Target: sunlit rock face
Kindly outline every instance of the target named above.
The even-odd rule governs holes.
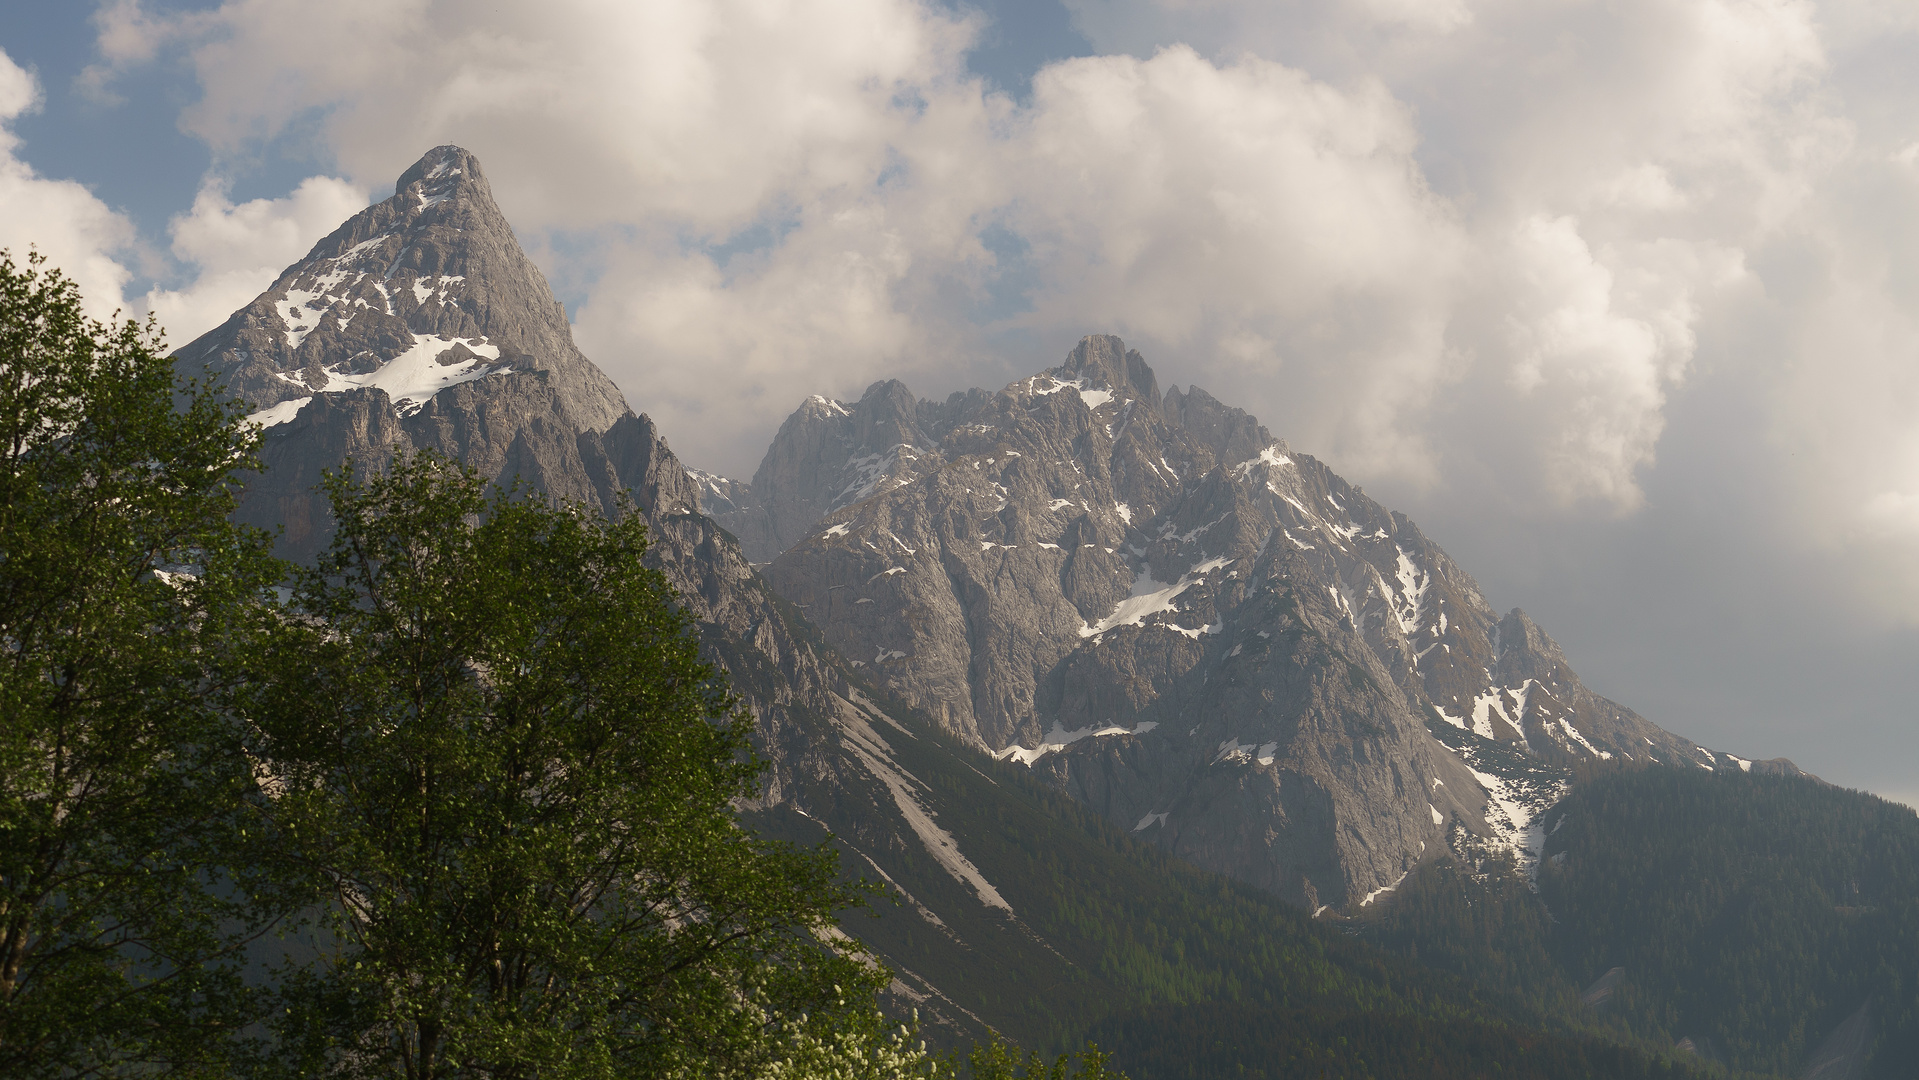
[[[270,288],[220,326],[177,352],[179,366],[190,375],[204,368],[252,406],[262,424],[288,422],[306,398],[358,388],[381,388],[401,414],[417,411],[442,389],[495,374],[545,372],[567,420],[582,430],[605,431],[628,410],[616,386],[575,348],[563,309],[522,249],[496,204],[477,158],[455,146],[441,146],[429,152],[400,176],[394,196],[352,217],[281,274]]]
[[[329,467],[379,468],[392,453],[434,448],[493,478],[612,513],[641,512],[654,538],[649,560],[669,576],[754,717],[756,742],[773,767],[760,805],[799,808],[880,860],[966,847],[934,826],[919,792],[876,752],[856,682],[891,691],[961,738],[1030,767],[1141,838],[1310,906],[1365,902],[1440,850],[1538,852],[1536,817],[1562,790],[1570,760],[1610,755],[1712,768],[1789,768],[1717,755],[1675,737],[1582,687],[1557,647],[1521,612],[1497,615],[1464,572],[1410,523],[1199,388],[1161,390],[1147,361],[1110,336],[1087,337],[1060,366],[1002,388],[921,402],[899,381],[877,382],[857,403],[811,398],[784,424],[751,483],[686,470],[648,417],[631,412],[609,379],[574,347],[562,310],[494,205],[477,161],[458,147],[435,148],[401,176],[394,197],[353,217],[226,324],[175,354],[181,371],[220,378],[266,430],[263,473],[249,478],[238,517],[279,532],[281,554],[305,560],[325,545],[332,527],[314,486]]]
[[[1002,388],[916,403],[899,382],[877,383],[857,402],[810,399],[783,426],[750,485],[710,476],[702,495],[724,523],[759,546],[769,579],[849,657],[963,737],[1040,770],[1114,821],[1188,858],[1314,905],[1362,900],[1463,837],[1528,855],[1538,847],[1531,820],[1558,794],[1571,759],[1610,756],[1710,763],[1712,756],[1584,688],[1553,643],[1521,612],[1495,613],[1469,576],[1409,522],[1198,387],[1161,391],[1149,364],[1115,337],[1089,336],[1059,366]],[[1502,745],[1544,769],[1500,767]],[[800,536],[794,522],[817,515]]]
[[[645,516],[651,539],[648,561],[665,573],[699,623],[709,656],[727,664],[757,722],[756,741],[775,766],[764,801],[790,800],[796,786],[844,775],[848,767],[829,736],[843,703],[833,690],[832,657],[808,644],[727,533],[699,511],[700,490],[648,416],[631,412],[614,384],[575,347],[562,308],[500,214],[476,158],[456,146],[435,147],[402,175],[391,198],[352,217],[225,324],[175,353],[176,368],[190,377],[210,370],[265,428],[262,472],[249,477],[237,518],[279,532],[279,554],[304,561],[324,547],[333,530],[324,498],[314,491],[324,469],[381,469],[392,454],[431,449],[464,462],[491,479],[618,515],[630,508]]]

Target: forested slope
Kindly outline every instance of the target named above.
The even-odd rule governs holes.
[[[1006,901],[1012,913],[985,906],[923,850],[883,855],[899,902],[844,923],[900,973],[902,1008],[936,984],[944,999],[922,998],[929,1007],[968,1018],[945,1037],[963,1039],[989,1025],[1032,1048],[1075,1048],[1089,1038],[1116,1052],[1115,1064],[1137,1080],[1186,1076],[1459,1075],[1640,1077],[1694,1075],[1697,1061],[1622,1039],[1599,1018],[1541,1009],[1497,983],[1482,986],[1355,939],[1350,927],[1311,915],[1249,886],[1194,868],[1134,840],[1014,764],[998,762],[960,745],[908,710],[890,709],[899,726],[878,727],[903,770],[926,785],[924,800],[942,827],[966,839],[966,855]],[[790,810],[776,809],[750,815],[763,833],[816,842],[822,827]],[[866,844],[885,837],[838,836],[845,872],[872,875]],[[940,912],[938,925],[917,911],[922,907]]]
[[[1906,807],[1804,778],[1654,767],[1593,769],[1577,777],[1570,794],[1544,816],[1547,837],[1535,895],[1506,867],[1433,866],[1413,876],[1383,908],[1356,926],[1366,937],[1420,962],[1470,978],[1480,987],[1505,986],[1566,1017],[1586,1015],[1649,1040],[1689,1044],[1700,1055],[1737,1069],[1795,1077],[1826,1060],[1836,1076],[1908,1077],[1919,1058],[1919,816]],[[1623,970],[1609,994],[1591,989],[1614,968]]]
[[[1661,1024],[1678,1036],[1710,1040],[1730,1062],[1746,1068],[1791,1071],[1849,1016],[1866,1006],[1874,1030],[1871,1076],[1910,1076],[1919,1056],[1919,817],[1910,809],[1861,793],[1794,778],[1652,769],[1608,771],[1577,785],[1551,818],[1540,895],[1558,922],[1556,949],[1568,971],[1599,973],[1618,965],[1627,971],[1613,1007],[1639,1025]]]

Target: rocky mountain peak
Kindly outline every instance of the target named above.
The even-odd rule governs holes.
[[[1239,462],[1257,458],[1263,450],[1273,446],[1280,454],[1288,453],[1285,442],[1272,436],[1254,417],[1242,410],[1224,404],[1196,385],[1183,392],[1174,385],[1168,389],[1162,407],[1168,419],[1210,450],[1216,461]]]
[[[1528,657],[1532,662],[1563,665],[1566,661],[1560,646],[1520,608],[1515,607],[1500,620],[1494,629],[1492,637],[1495,658],[1503,662],[1509,657]]]
[[[604,431],[628,411],[617,387],[575,348],[563,308],[516,240],[474,155],[455,145],[435,147],[401,175],[393,196],[356,214],[284,271],[270,288],[220,326],[176,352],[176,363],[193,375],[206,368],[253,409],[252,418],[269,427],[288,422],[316,396],[370,388],[382,390],[398,415],[410,415],[447,388],[487,377],[544,373],[569,421],[584,430]]]
[[[324,546],[332,526],[314,489],[322,471],[349,461],[375,468],[391,453],[430,448],[463,461],[504,485],[517,481],[550,495],[620,513],[626,498],[651,515],[695,512],[701,494],[647,418],[630,413],[616,385],[575,347],[562,306],[514,237],[475,155],[457,146],[439,146],[401,173],[393,196],[356,213],[280,274],[272,286],[214,330],[174,353],[175,366],[191,376],[210,370],[266,430],[263,473],[249,479],[237,517],[280,532],[279,553],[298,561]]]
[[[1066,380],[1082,380],[1085,388],[1091,390],[1108,390],[1118,397],[1141,400],[1156,413],[1160,407],[1160,396],[1153,371],[1137,351],[1128,349],[1118,336],[1099,334],[1084,337],[1068,356],[1064,364],[1048,373]]]
[[[896,383],[878,383],[856,404],[808,402],[789,420],[750,489],[765,506],[781,506],[780,533],[762,548],[768,580],[872,676],[970,741],[1039,769],[1101,813],[1186,857],[1314,904],[1365,899],[1462,830],[1530,858],[1537,844],[1531,818],[1559,795],[1567,762],[1581,758],[1625,758],[1707,765],[1716,757],[1583,687],[1555,643],[1519,610],[1501,618],[1468,575],[1408,519],[1381,506],[1312,457],[1293,451],[1250,416],[1194,386],[1159,394],[1151,366],[1115,336],[1084,337],[1060,365],[991,393],[980,389],[906,411],[910,395]]]
[[[400,175],[395,185],[396,194],[407,191],[415,185],[438,181],[435,193],[450,190],[457,185],[466,187],[478,198],[483,198],[490,204],[492,200],[491,192],[477,158],[464,148],[449,143],[431,149]]]
[[[881,452],[902,445],[925,447],[938,441],[927,437],[919,427],[919,401],[902,381],[890,379],[874,383],[866,389],[853,412],[852,436],[856,451]]]

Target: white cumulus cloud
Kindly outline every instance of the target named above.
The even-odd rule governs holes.
[[[382,186],[430,145],[456,141],[481,155],[507,213],[536,252],[567,251],[586,302],[574,313],[580,341],[694,463],[749,473],[776,423],[807,393],[857,394],[869,379],[898,374],[926,393],[998,381],[1059,357],[1082,332],[1119,331],[1171,381],[1199,381],[1360,478],[1482,514],[1607,518],[1640,512],[1680,396],[1736,387],[1767,410],[1741,419],[1764,435],[1749,464],[1804,521],[1793,542],[1862,559],[1855,586],[1896,596],[1886,610],[1919,611],[1907,500],[1919,491],[1912,355],[1919,132],[1908,105],[1919,86],[1887,45],[1919,34],[1910,6],[1854,0],[1463,0],[1418,4],[1392,0],[1071,0],[1078,23],[1101,54],[1040,69],[1023,103],[993,93],[964,66],[980,23],[931,1],[861,0],[822,6],[737,0],[469,5],[440,0],[344,0],[320,19],[288,0],[229,0],[213,12],[169,19],[122,0],[100,16],[108,66],[185,49],[206,92],[182,120],[225,161],[292,139],[349,178],[251,211],[208,193],[175,231],[175,255],[204,269],[191,320],[216,318],[271,257],[214,266],[215,225],[302,221]],[[155,297],[182,314],[191,306],[185,290]]]
[[[316,242],[368,204],[365,190],[330,176],[305,179],[290,195],[276,199],[261,198],[234,205],[218,181],[203,184],[190,211],[175,217],[170,224],[171,252],[182,264],[192,268],[192,280],[178,289],[155,288],[146,295],[145,306],[155,314],[175,345],[182,345],[219,325],[234,311],[250,302]]]
[[[41,176],[19,156],[20,142],[10,123],[38,106],[41,93],[37,78],[0,50],[0,248],[9,249],[16,264],[24,267],[30,247],[37,250],[80,287],[88,314],[105,321],[122,307],[122,293],[133,275],[123,260],[135,239],[130,223],[77,182]]]

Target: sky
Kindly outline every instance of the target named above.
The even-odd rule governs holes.
[[[1495,608],[1523,607],[1559,642],[1586,683],[1673,731],[1746,757],[1787,757],[1832,782],[1919,804],[1919,109],[1919,7],[1908,0],[682,0],[400,0],[0,2],[0,248],[36,246],[76,279],[99,314],[152,312],[181,344],[221,322],[433,145],[457,142],[479,155],[506,215],[565,303],[578,341],[693,466],[749,478],[779,422],[808,394],[855,398],[873,380],[898,376],[926,398],[1005,382],[1058,363],[1084,333],[1118,333],[1148,358],[1163,385],[1202,385],[1412,518],[1474,575]]]

